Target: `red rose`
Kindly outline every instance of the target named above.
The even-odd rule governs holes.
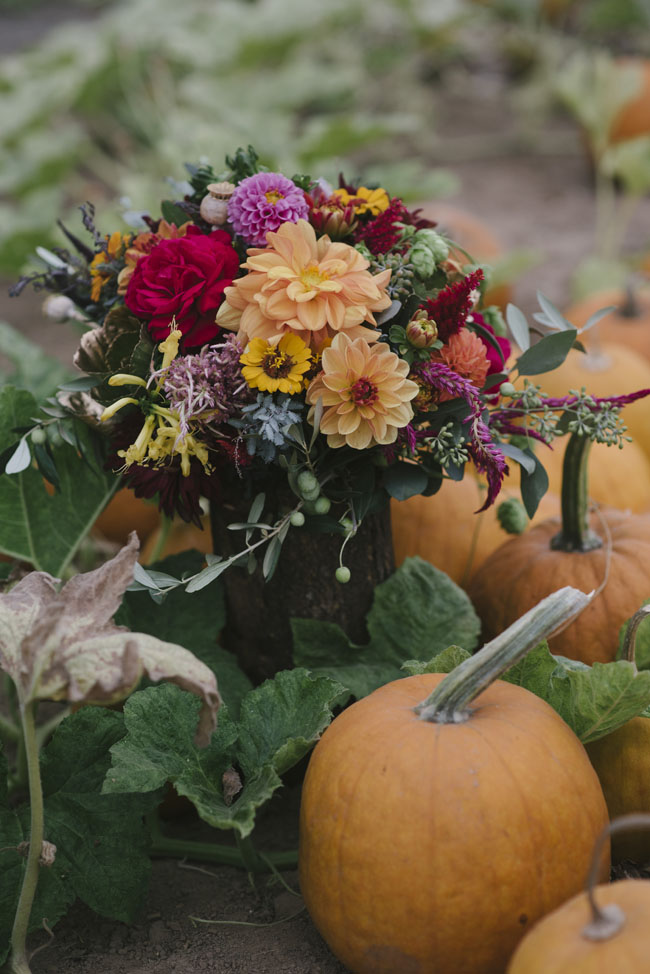
[[[231,285],[239,267],[239,258],[228,233],[220,229],[205,235],[192,225],[183,238],[161,240],[149,254],[138,261],[125,294],[125,304],[138,318],[149,319],[148,328],[155,341],[162,341],[168,336],[171,322],[175,317],[176,327],[182,331],[184,347],[198,347],[212,340],[221,331],[215,321],[216,312],[223,299],[225,288]]]

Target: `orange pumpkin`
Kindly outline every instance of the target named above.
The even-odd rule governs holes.
[[[646,880],[628,879],[609,885],[597,885],[596,867],[601,847],[600,839],[596,845],[586,892],[582,892],[540,921],[524,938],[511,959],[506,974],[616,974],[650,974],[650,958],[647,941],[647,926],[650,909],[650,883]],[[606,831],[614,837],[615,832],[643,827],[647,831],[650,821],[649,815],[628,815],[613,821]]]
[[[423,216],[437,222],[439,231],[443,232],[478,262],[492,263],[503,256],[503,245],[488,225],[473,215],[459,207],[443,202],[429,201],[413,205],[413,209],[420,208]],[[508,284],[504,283],[488,289],[484,295],[483,305],[495,305],[504,309],[512,299],[512,287]],[[452,250],[451,255],[462,264],[466,264],[468,259],[464,253]]]
[[[622,67],[636,66],[639,71],[640,86],[636,94],[626,102],[615,118],[609,132],[608,138],[610,143],[615,143],[650,134],[650,60],[638,57],[628,57],[618,59],[617,63]]]
[[[533,377],[549,396],[565,396],[568,389],[579,389],[584,386],[591,395],[598,397],[611,396],[650,388],[650,365],[632,350],[620,345],[603,343],[598,353],[593,350],[586,355],[578,350],[571,350],[565,362],[555,370],[538,377]],[[622,414],[629,433],[642,449],[650,457],[650,400],[643,399],[626,406]]]
[[[611,818],[635,812],[650,813],[650,719],[638,715],[613,732],[586,745],[587,752],[600,780]],[[615,860],[629,858],[637,862],[647,862],[650,858],[650,836],[647,831],[636,833],[624,833],[613,837],[612,849]],[[639,610],[632,619],[628,627],[622,658],[634,662],[634,648],[636,633],[640,622],[650,614],[650,604]]]
[[[438,493],[430,497],[416,496],[401,502],[391,501],[391,524],[396,566],[400,565],[406,557],[419,556],[441,569],[458,584],[463,585],[467,583],[472,573],[508,536],[501,527],[497,515],[497,507],[502,500],[520,496],[516,486],[509,486],[502,489],[496,504],[480,514],[475,513],[483,504],[485,497],[475,476],[467,475],[460,483],[445,479]],[[548,493],[543,497],[532,524],[559,512],[559,498]]]
[[[161,560],[170,555],[191,549],[195,549],[202,553],[209,553],[213,551],[212,539],[209,516],[205,516],[202,520],[203,529],[179,519],[172,522],[168,530],[160,551],[156,552],[161,540],[161,534],[165,529],[165,525],[160,525],[148,538],[142,550],[140,559],[143,564],[149,564],[155,552],[157,556],[156,560]]]
[[[615,655],[619,629],[650,593],[650,516],[605,508],[589,518],[586,467],[590,441],[573,434],[565,452],[561,520],[551,519],[508,541],[495,551],[476,572],[467,589],[483,625],[484,637],[488,639],[502,631],[523,612],[559,585],[571,583],[586,592],[599,590],[591,604],[570,626],[550,640],[551,652],[589,663],[611,661]]]
[[[636,442],[626,443],[622,450],[599,443],[593,443],[589,460],[590,497],[597,503],[638,513],[650,511],[650,459]],[[549,478],[549,490],[557,494],[561,492],[563,456],[563,445],[559,443],[551,450],[540,447],[538,455],[545,468]]]
[[[650,289],[637,288],[627,294],[619,289],[611,289],[594,293],[571,305],[564,313],[566,318],[577,327],[582,327],[593,314],[603,308],[612,306],[617,309],[604,317],[581,336],[581,340],[585,346],[597,352],[601,343],[623,345],[650,361]]]
[[[596,776],[579,741],[551,707],[522,688],[494,679],[558,623],[556,595],[522,621],[524,632],[506,634],[447,675],[427,674],[391,682],[351,706],[335,719],[315,747],[304,781],[300,819],[299,871],[302,894],[315,925],[344,965],[357,974],[501,974],[511,953],[529,925],[581,888],[595,838],[607,820],[606,806]],[[553,602],[554,613],[539,624]]]
[[[160,522],[160,514],[155,504],[138,498],[130,488],[125,487],[118,490],[93,525],[93,533],[97,533],[116,544],[125,545],[131,532],[136,531],[140,539],[141,544],[145,541]]]

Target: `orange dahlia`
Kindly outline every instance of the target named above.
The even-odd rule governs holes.
[[[474,332],[467,328],[463,328],[457,333],[450,336],[447,344],[440,349],[431,357],[435,360],[442,361],[460,375],[470,381],[480,389],[484,385],[489,369],[489,363],[485,346],[481,340]],[[450,393],[441,392],[438,401],[442,402],[452,398]]]
[[[307,418],[312,424],[316,402],[322,397],[324,409],[320,424],[320,431],[327,435],[328,445],[333,449],[347,444],[354,449],[364,449],[377,444],[384,445],[395,441],[398,429],[407,425],[414,415],[410,402],[418,393],[418,385],[407,377],[409,365],[392,352],[386,343],[369,344],[362,338],[351,339],[346,333],[339,333],[322,355],[323,370],[307,389],[307,401],[312,407]]]
[[[355,338],[362,336],[372,342],[379,334],[363,324],[377,325],[373,313],[388,308],[391,300],[386,291],[391,270],[370,274],[368,261],[354,248],[342,242],[333,242],[326,235],[317,239],[313,227],[303,219],[284,223],[276,232],[267,232],[268,247],[248,249],[248,259],[242,266],[249,272],[225,289],[226,299],[218,311],[217,322],[223,328],[243,332],[248,339],[259,338],[274,342],[287,332],[295,333],[314,349],[320,349],[325,341],[338,333],[345,333]]]

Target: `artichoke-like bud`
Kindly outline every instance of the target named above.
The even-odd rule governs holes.
[[[411,345],[417,348],[429,348],[437,339],[438,331],[436,322],[428,317],[426,310],[420,308],[406,326],[406,336]]]
[[[429,228],[424,228],[416,231],[415,236],[415,242],[416,246],[426,246],[431,253],[434,261],[437,265],[449,257],[449,246],[443,237],[433,229]]]

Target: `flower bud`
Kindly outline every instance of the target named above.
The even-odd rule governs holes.
[[[514,385],[508,381],[504,381],[499,387],[499,391],[502,396],[507,397],[512,397],[516,395],[517,391]]]
[[[425,279],[431,276],[435,269],[435,261],[433,253],[425,243],[416,243],[411,250],[409,256],[409,261],[412,265],[416,273],[420,278]]]
[[[441,235],[431,228],[424,228],[417,231],[415,238],[417,244],[423,243],[430,251],[436,264],[446,260],[449,256],[449,246]]]
[[[428,318],[427,312],[422,309],[415,314],[406,327],[406,336],[411,345],[417,348],[424,348],[429,347],[436,341],[438,333],[437,325],[435,321]]]

